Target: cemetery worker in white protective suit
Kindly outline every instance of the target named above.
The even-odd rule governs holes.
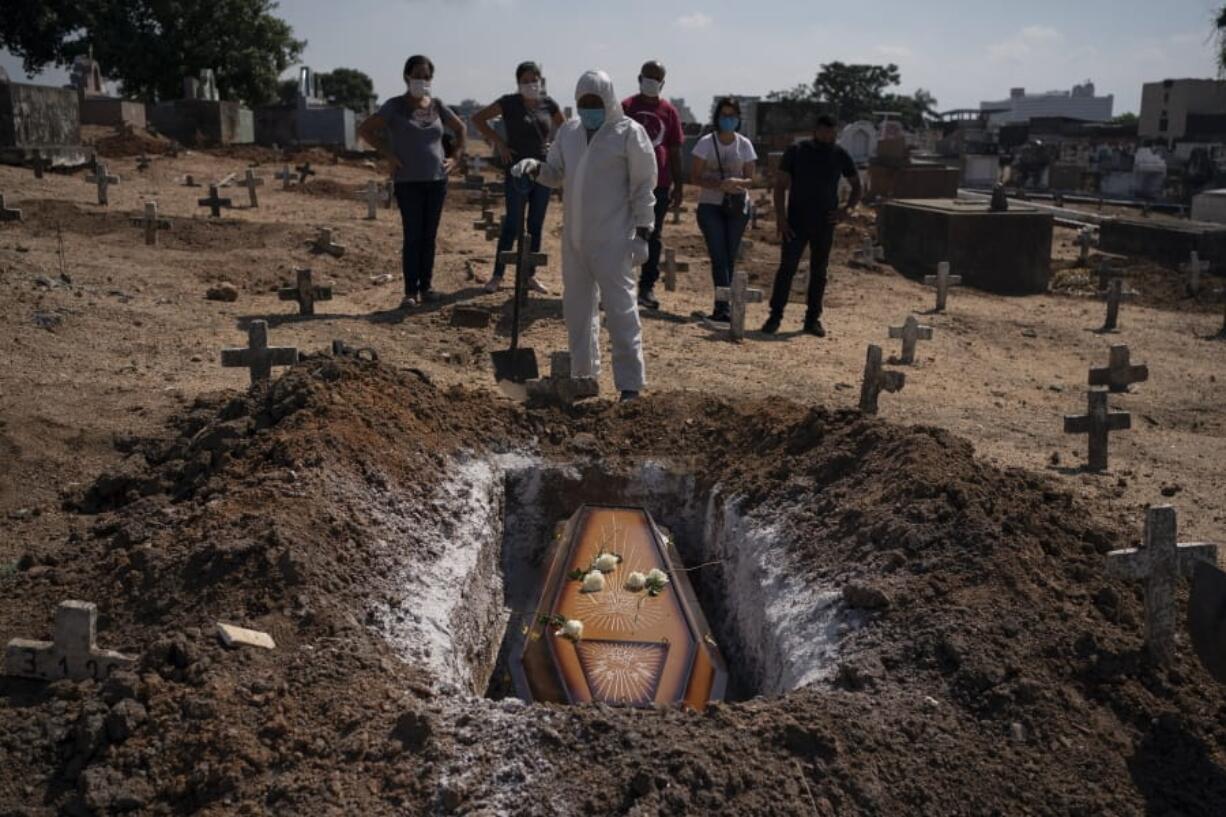
[[[614,381],[623,401],[636,398],[646,383],[636,294],[637,284],[636,268],[648,257],[647,241],[654,226],[656,167],[654,148],[644,128],[624,114],[607,73],[591,70],[580,77],[575,93],[578,116],[561,126],[544,162],[526,158],[513,167],[512,176],[533,178],[550,188],[565,187],[562,246],[563,310],[569,338],[572,378],[596,378],[599,373],[598,303],[603,303],[612,349]]]

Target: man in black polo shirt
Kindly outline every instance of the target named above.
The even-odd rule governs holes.
[[[775,278],[770,304],[770,316],[762,328],[762,333],[773,334],[779,329],[794,277],[806,245],[810,251],[810,275],[803,332],[822,338],[826,334],[821,322],[822,306],[827,280],[827,266],[833,242],[835,225],[860,201],[862,189],[855,163],[846,150],[836,144],[836,120],[828,114],[818,117],[814,138],[794,144],[785,151],[776,177],[774,199],[778,234],[781,241],[781,261]],[[840,208],[838,190],[840,178],[846,178],[852,188],[846,208]]]

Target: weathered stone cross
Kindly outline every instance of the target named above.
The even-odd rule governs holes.
[[[938,265],[938,273],[934,276],[930,275],[924,276],[924,285],[936,287],[936,301],[935,312],[945,311],[948,293],[950,286],[960,286],[962,282],[962,275],[950,275],[950,263],[941,261]]]
[[[255,175],[254,170],[248,169],[245,173],[245,179],[237,185],[247,189],[249,194],[249,204],[251,208],[256,208],[259,206],[256,188],[265,184],[264,179]]]
[[[309,243],[315,252],[322,253],[326,253],[338,258],[343,256],[346,249],[345,245],[336,244],[333,240],[333,234],[331,228],[324,227],[320,227],[316,237]]]
[[[304,184],[309,176],[316,175],[316,171],[312,169],[309,161],[295,167],[295,169],[299,175],[299,183]]]
[[[484,234],[487,241],[493,241],[499,238],[501,234],[503,222],[506,219],[499,219],[498,221],[489,223],[484,226]]]
[[[332,287],[328,285],[314,285],[312,279],[312,271],[308,268],[295,268],[296,284],[292,286],[280,288],[277,292],[281,301],[298,301],[300,315],[315,315],[314,305],[316,301],[326,301],[332,299]]]
[[[876,415],[878,411],[878,398],[882,391],[896,393],[902,390],[905,385],[905,373],[883,369],[883,357],[881,347],[870,344],[868,347],[859,404],[860,411],[867,414]]]
[[[1064,433],[1089,434],[1088,469],[1094,471],[1105,471],[1108,467],[1108,447],[1109,433],[1113,431],[1129,430],[1131,426],[1131,415],[1125,412],[1114,412],[1108,410],[1108,391],[1090,391],[1087,396],[1088,408],[1085,416],[1066,415],[1064,419]]]
[[[890,362],[899,364],[908,365],[914,363],[916,348],[918,340],[931,340],[933,336],[933,327],[921,325],[914,315],[909,315],[902,326],[888,326],[889,338],[902,340],[902,351],[899,357]]]
[[[191,188],[198,187],[202,186],[197,182],[196,182],[192,174],[186,174],[184,181],[184,186]]]
[[[748,303],[760,303],[765,299],[762,289],[750,288],[748,282],[748,273],[744,271],[738,271],[733,274],[733,278],[730,287],[717,287],[715,291],[715,300],[720,301],[727,301],[730,305],[729,340],[733,342],[741,342],[744,337],[747,308]]]
[[[1186,290],[1188,294],[1194,296],[1200,293],[1201,287],[1201,277],[1203,272],[1208,272],[1211,266],[1210,262],[1200,260],[1198,251],[1192,251],[1190,255],[1190,261],[1184,266],[1188,273],[1188,277],[1186,285]]]
[[[147,201],[144,206],[144,213],[142,217],[131,217],[131,224],[144,227],[146,245],[153,246],[158,244],[158,231],[172,228],[169,220],[158,217],[158,207],[155,201]]]
[[[1147,381],[1149,377],[1148,367],[1144,365],[1131,365],[1129,347],[1125,345],[1111,345],[1109,355],[1109,365],[1105,368],[1091,368],[1089,372],[1089,386],[1107,386],[1111,392],[1127,392],[1130,384]]]
[[[49,642],[13,638],[6,646],[4,660],[4,674],[14,676],[53,681],[65,679],[81,680],[89,678],[103,680],[116,670],[135,665],[138,658],[96,647],[96,631],[97,609],[93,603],[70,600],[59,603],[56,611],[53,640]]]
[[[209,185],[209,196],[206,198],[198,199],[198,206],[206,206],[210,208],[210,217],[219,218],[221,208],[229,208],[233,205],[230,198],[220,198],[217,185]]]
[[[22,211],[19,209],[13,209],[7,208],[4,194],[0,194],[0,222],[15,221],[22,221]]]
[[[688,272],[691,265],[687,262],[677,262],[675,249],[670,248],[665,249],[664,276],[665,291],[672,292],[676,291],[677,280],[676,276],[678,272]]]
[[[1175,592],[1178,577],[1191,575],[1196,562],[1205,562],[1216,566],[1218,562],[1218,545],[1195,543],[1182,544],[1177,542],[1177,513],[1171,505],[1147,508],[1142,547],[1112,551],[1107,554],[1107,573],[1115,578],[1144,579],[1145,623],[1145,645],[1150,654],[1160,662],[1167,662],[1175,656],[1176,622]]]
[[[109,185],[121,183],[120,177],[116,175],[108,175],[105,163],[98,162],[94,173],[85,177],[85,181],[91,184],[95,184],[97,188],[98,204],[105,206],[109,205],[108,192]]]
[[[1076,243],[1079,248],[1079,266],[1083,267],[1088,265],[1089,257],[1089,252],[1093,242],[1092,230],[1087,227],[1080,230],[1076,239]]]
[[[523,254],[524,275],[531,278],[536,268],[547,265],[548,261],[548,255],[540,252],[531,252],[524,248]],[[520,264],[520,248],[498,253],[498,261],[505,265],[514,266]],[[520,240],[524,247],[528,246],[528,237],[526,233],[521,235]]]
[[[1096,269],[1097,279],[1097,292],[1105,292],[1108,288],[1110,280],[1114,277],[1121,277],[1120,273],[1112,269],[1105,258],[1100,258]]]
[[[289,190],[293,179],[293,174],[288,164],[284,164],[282,170],[275,173],[273,177],[283,182],[283,190]]]
[[[473,228],[479,232],[487,230],[489,226],[497,223],[494,211],[490,209],[483,209],[481,219],[477,221],[473,222]]]
[[[251,321],[248,331],[248,347],[223,349],[221,355],[221,366],[226,367],[249,367],[252,384],[271,379],[272,366],[287,366],[295,364],[298,360],[298,350],[293,347],[268,347],[268,322],[261,320]]]
[[[1118,328],[1119,311],[1121,302],[1135,297],[1135,293],[1125,293],[1123,289],[1123,278],[1111,278],[1107,290],[1102,296],[1106,298],[1107,306],[1106,317],[1101,332],[1115,332]]]
[[[375,220],[377,217],[377,207],[380,200],[380,192],[378,183],[373,180],[369,180],[360,196],[365,199],[368,210],[366,220]]]

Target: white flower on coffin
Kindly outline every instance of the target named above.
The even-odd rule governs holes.
[[[597,557],[593,563],[593,568],[603,573],[608,573],[614,571],[621,560],[621,557],[612,553],[603,553]]]
[[[668,576],[664,571],[657,569],[650,570],[645,578],[645,586],[650,596],[655,596],[659,595],[670,581]]]
[[[593,570],[584,576],[582,584],[582,591],[586,593],[594,593],[604,590],[605,584],[604,574],[597,570]]]
[[[631,592],[640,592],[646,587],[646,578],[643,573],[636,571],[629,574],[625,583],[625,589]]]
[[[559,631],[557,631],[556,635],[569,639],[576,642],[582,639],[584,625],[580,620],[568,619],[564,623]]]

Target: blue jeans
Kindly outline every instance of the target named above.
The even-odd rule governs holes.
[[[527,230],[530,237],[530,252],[539,252],[541,247],[543,227],[552,189],[533,181],[531,189],[526,192],[521,192],[517,185],[523,182],[507,175],[504,180],[505,200],[505,216],[497,246],[498,255],[513,248],[518,238],[525,202],[528,206]],[[493,277],[502,278],[505,266],[501,260],[496,260]]]
[[[414,297],[421,293],[430,291],[435,258],[436,237],[447,192],[447,180],[421,182],[397,182],[393,188],[402,218],[403,236],[402,261],[406,297]]]
[[[697,205],[697,222],[706,243],[711,263],[712,280],[715,287],[723,287],[730,286],[737,256],[745,230],[749,221],[749,215],[744,213],[734,216],[728,216],[720,205],[705,203]],[[728,303],[716,300],[716,311]]]

